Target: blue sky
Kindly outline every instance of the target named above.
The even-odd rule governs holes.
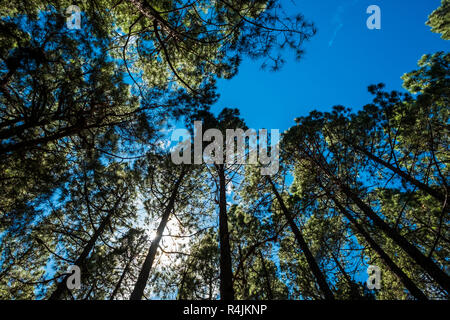
[[[425,25],[428,15],[441,4],[439,0],[282,0],[287,12],[304,14],[306,19],[315,23],[318,33],[308,42],[303,45],[306,53],[301,61],[296,61],[288,51],[284,54],[287,62],[279,72],[264,71],[260,69],[261,61],[244,60],[237,76],[230,80],[220,80],[218,86],[221,97],[212,109],[216,114],[224,107],[239,108],[248,126],[255,129],[264,128],[285,130],[294,124],[294,118],[303,115],[314,109],[325,111],[338,104],[357,110],[372,100],[367,90],[368,85],[382,82],[386,84],[388,90],[401,90],[402,82],[400,78],[404,73],[414,70],[422,54],[450,50],[449,42],[441,39],[439,35],[431,32],[429,27]],[[365,10],[371,5],[378,5],[381,10],[381,30],[369,30],[366,26],[366,20],[370,16]]]

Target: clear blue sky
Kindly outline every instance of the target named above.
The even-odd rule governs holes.
[[[218,85],[221,98],[211,109],[216,113],[225,107],[239,108],[249,127],[256,129],[265,127],[284,130],[294,124],[293,118],[303,115],[314,109],[325,111],[338,104],[357,110],[372,100],[367,90],[367,85],[384,82],[389,90],[401,90],[402,81],[400,77],[405,73],[415,69],[418,61],[423,54],[450,50],[450,42],[440,39],[440,35],[432,33],[425,23],[429,14],[441,4],[439,0],[282,0],[285,7],[292,13],[301,12],[309,20],[315,23],[319,33],[303,46],[307,53],[300,62],[294,60],[289,52],[285,52],[287,62],[279,72],[264,71],[260,69],[261,62],[245,59],[237,76],[230,80],[221,80]],[[366,21],[369,16],[366,12],[368,5],[378,5],[381,9],[381,30],[369,30],[366,26]]]

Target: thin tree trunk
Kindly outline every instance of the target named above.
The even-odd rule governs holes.
[[[380,257],[389,269],[396,275],[406,288],[416,299],[421,300],[428,300],[427,296],[418,288],[415,284],[397,265],[389,256],[375,241],[370,235],[356,220],[343,206],[335,197],[331,196],[330,197],[333,201],[339,210],[352,224],[369,245]]]
[[[263,271],[266,281],[266,285],[268,297],[269,300],[273,300],[273,294],[270,281],[269,274],[265,264],[264,258],[261,251],[259,251],[259,254],[261,261]]]
[[[111,218],[116,211],[119,204],[122,200],[123,195],[115,202],[113,209],[111,209],[106,217],[102,221],[99,226],[95,231],[92,237],[88,241],[79,257],[75,260],[74,264],[80,268],[82,274],[87,258],[93,249],[97,240],[101,235],[104,231],[106,227],[110,222]],[[67,285],[67,281],[70,275],[66,275],[61,282],[59,282],[55,290],[48,299],[53,300],[61,299],[68,290]]]
[[[228,221],[226,203],[226,189],[225,170],[223,164],[218,164],[219,186],[219,228],[220,250],[220,294],[221,300],[234,300],[233,278],[232,269],[231,253],[229,239]]]
[[[115,297],[118,292],[125,277],[128,272],[129,268],[134,257],[134,255],[132,255],[128,260],[122,273],[111,295],[109,300],[114,300]]]
[[[360,300],[362,297],[359,291],[359,289],[357,285],[356,285],[340,262],[339,259],[327,245],[326,246],[329,251],[332,258],[335,262],[338,268],[345,278],[349,285],[352,297],[352,298]]]
[[[421,190],[424,191],[437,199],[442,202],[446,201],[445,200],[445,196],[441,193],[411,176],[398,168],[378,157],[365,149],[358,146],[353,146],[354,149],[364,154],[370,159],[375,162],[382,165]]]
[[[241,246],[239,243],[238,246],[240,261],[238,266],[236,269],[234,276],[233,283],[237,280],[236,279],[240,271],[242,274],[242,282],[243,290],[242,288],[243,293],[242,295],[244,300],[247,300],[249,296],[248,284],[247,275],[244,268],[243,267],[239,268],[244,262],[242,259],[243,256]]]
[[[188,270],[190,266],[190,263],[188,263],[189,259],[186,263],[185,269],[184,270],[183,275],[180,282],[178,293],[177,300],[184,300],[184,287],[187,274]]]
[[[147,1],[137,0],[128,0],[139,12],[147,18],[156,22],[157,22],[166,33],[177,39],[179,38],[178,31],[167,22],[155,8],[150,5]]]
[[[313,274],[316,279],[321,290],[327,300],[334,300],[334,296],[326,280],[324,275],[320,269],[308,246],[299,229],[295,223],[290,213],[285,205],[283,200],[279,194],[273,182],[268,175],[267,178],[277,199],[284,214],[299,245],[305,256],[309,266]]]
[[[353,202],[374,224],[390,238],[416,262],[420,266],[448,293],[450,293],[450,277],[435,264],[431,258],[426,256],[399,233],[395,229],[391,228],[388,224],[373,211],[372,208],[363,201],[344,183],[325,167],[328,163],[324,156],[320,154],[318,159],[306,152],[310,158],[329,178],[347,197],[353,201]]]
[[[450,293],[450,277],[435,264],[430,257],[426,256],[394,229],[392,228],[382,219],[365,203],[354,193],[350,189],[350,188],[343,184],[338,179],[334,178],[335,181],[344,194],[353,201],[360,210],[381,230],[401,248],[437,282],[443,289]]]
[[[164,211],[159,225],[157,229],[156,235],[152,242],[148,252],[145,260],[141,268],[138,278],[136,282],[133,290],[130,296],[130,300],[141,300],[143,296],[144,290],[146,286],[150,273],[159,245],[159,243],[162,237],[163,233],[175,204],[176,197],[178,193],[181,183],[185,175],[185,171],[183,169],[175,184],[170,197],[167,205]]]

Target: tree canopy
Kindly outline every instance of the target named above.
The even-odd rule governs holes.
[[[147,299],[254,300],[299,299],[311,300],[448,299],[450,293],[449,162],[450,53],[446,52],[424,53],[416,69],[403,75],[403,91],[388,91],[383,83],[368,87],[374,99],[356,111],[337,104],[328,112],[313,111],[295,119],[295,124],[283,133],[279,142],[259,150],[259,154],[279,148],[279,171],[265,176],[260,169],[264,164],[210,161],[176,164],[171,159],[170,128],[182,123],[194,141],[194,121],[201,121],[204,130],[215,129],[225,137],[228,130],[249,129],[238,108],[224,108],[217,116],[209,109],[218,98],[217,79],[233,79],[243,59],[251,57],[275,72],[282,66],[285,48],[301,59],[307,42],[316,32],[315,26],[302,15],[286,15],[279,0],[204,0],[50,1],[40,0],[12,2],[0,1],[0,261],[0,299],[135,300]],[[427,24],[445,40],[450,40],[449,1],[445,0],[430,16]],[[382,286],[378,290],[367,287],[367,267],[376,266],[382,270]],[[74,14],[65,10],[76,4],[81,18],[80,29],[70,29],[66,20]],[[77,265],[81,274],[81,287],[72,289],[67,286],[72,274],[67,269]],[[218,149],[211,150],[206,140],[198,147],[215,159]],[[218,147],[224,153],[238,153],[223,140]],[[262,134],[257,133],[260,148]]]

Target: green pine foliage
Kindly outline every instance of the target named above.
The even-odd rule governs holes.
[[[216,116],[208,109],[217,99],[216,80],[234,78],[244,57],[261,60],[263,66],[276,71],[283,64],[282,52],[286,47],[301,59],[305,42],[315,34],[315,27],[302,16],[285,16],[278,0],[204,0],[191,2],[178,0],[76,1],[81,11],[81,30],[68,30],[66,9],[72,1],[0,1],[0,255],[0,299],[122,300],[127,299],[236,299],[255,300],[304,299],[308,300],[447,299],[450,293],[449,260],[450,253],[449,204],[449,52],[428,53],[419,60],[417,69],[402,76],[407,93],[386,90],[382,83],[368,87],[374,99],[357,112],[338,105],[329,112],[311,111],[281,136],[279,172],[270,177],[261,174],[261,165],[219,164],[173,164],[167,144],[166,130],[183,123],[193,134],[194,121],[203,121],[203,129],[216,128],[225,135],[227,129],[248,128],[238,109],[226,108]],[[442,6],[431,14],[427,24],[444,39],[450,39],[449,1],[442,0]],[[382,284],[379,290],[370,290],[365,283],[367,266],[376,265],[382,270]],[[81,270],[81,288],[67,289],[67,268],[76,264]]]

